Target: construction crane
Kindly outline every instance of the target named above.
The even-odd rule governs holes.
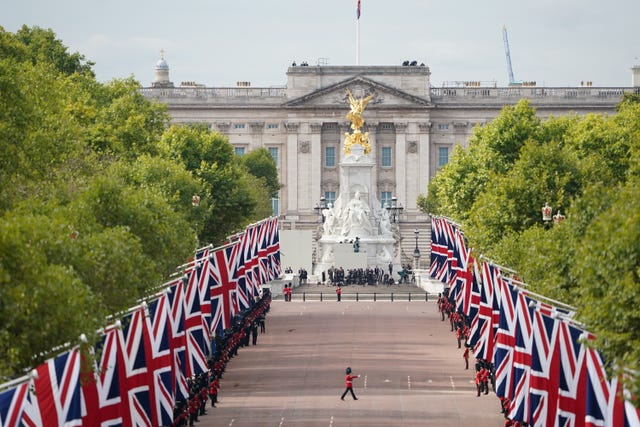
[[[509,84],[510,85],[514,85],[518,83],[515,81],[511,62],[509,45],[508,41],[507,32],[506,26],[503,26],[503,38],[506,57],[508,70]]]

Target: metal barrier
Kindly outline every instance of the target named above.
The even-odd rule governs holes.
[[[341,298],[342,301],[353,301],[357,302],[364,301],[371,301],[375,302],[380,301],[388,301],[392,302],[399,301],[406,301],[410,302],[421,300],[415,296],[417,295],[424,296],[424,301],[429,302],[429,292],[411,293],[396,293],[392,292],[388,293],[380,293],[376,292],[368,293],[354,292],[356,293],[342,293]],[[292,301],[296,300],[304,302],[311,301],[316,301],[323,302],[325,299],[334,301],[338,297],[325,298],[325,293],[321,292],[303,292],[301,293],[293,293],[291,296]]]

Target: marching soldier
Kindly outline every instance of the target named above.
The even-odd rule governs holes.
[[[347,367],[346,370],[345,382],[346,388],[344,392],[341,397],[341,400],[344,400],[344,398],[348,392],[350,392],[353,398],[353,400],[358,400],[353,390],[353,379],[359,378],[361,376],[357,375],[351,375],[352,371],[350,367]]]

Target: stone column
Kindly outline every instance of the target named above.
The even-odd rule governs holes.
[[[369,155],[374,165],[372,169],[371,174],[370,195],[374,197],[373,201],[377,202],[376,206],[371,206],[372,210],[376,210],[380,207],[378,186],[377,185],[377,178],[378,174],[377,171],[379,164],[379,154],[377,148],[377,140],[376,136],[377,132],[378,122],[369,122],[369,121],[365,123],[366,129],[365,131],[369,132],[369,143],[371,147],[371,151]]]
[[[286,177],[286,185],[284,193],[286,193],[286,199],[281,201],[282,206],[285,208],[283,213],[292,219],[298,219],[299,214],[298,189],[298,135],[299,123],[285,122],[284,125],[287,133],[286,152],[286,168],[287,172]]]
[[[315,205],[320,199],[323,196],[321,187],[322,177],[322,165],[323,157],[321,139],[321,135],[322,123],[309,123],[310,143],[310,165],[311,177],[308,189],[301,189],[306,192],[306,197],[309,198],[309,208],[312,212]],[[304,173],[308,171],[301,171]]]
[[[432,125],[431,122],[423,122],[418,124],[419,133],[418,138],[418,165],[419,171],[418,192],[422,194],[426,195],[428,185],[430,177],[430,130]]]
[[[263,146],[262,139],[263,138],[264,122],[250,122],[249,124],[252,134],[252,138],[251,149],[257,148]]]
[[[398,202],[405,206],[410,202],[407,199],[407,179],[408,179],[406,167],[407,167],[406,160],[406,138],[407,122],[398,123],[397,121],[394,125],[396,132],[396,138],[395,149],[393,154],[395,157],[395,165],[396,197],[398,198]]]

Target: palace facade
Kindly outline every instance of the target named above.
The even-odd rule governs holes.
[[[522,98],[528,98],[540,117],[571,114],[612,113],[626,91],[637,91],[640,86],[640,67],[634,67],[633,88],[601,88],[588,86],[560,88],[528,86],[488,87],[469,82],[443,87],[431,87],[428,66],[290,66],[287,70],[287,84],[279,87],[253,87],[247,82],[239,82],[233,87],[206,87],[189,81],[176,86],[170,81],[168,64],[162,57],[155,68],[155,82],[141,90],[144,96],[167,104],[172,121],[177,124],[204,123],[228,137],[238,155],[259,147],[267,148],[275,160],[283,186],[273,204],[283,229],[317,229],[320,221],[318,204],[333,202],[339,194],[339,166],[344,154],[342,149],[345,133],[349,132],[347,88],[357,99],[374,94],[365,111],[363,132],[368,132],[374,163],[370,190],[384,206],[395,204],[403,207],[398,217],[401,234],[405,236],[404,251],[411,253],[415,227],[423,229],[429,217],[417,208],[417,195],[426,193],[429,180],[447,163],[455,145],[466,146],[474,128],[492,120],[505,105],[512,105]],[[430,237],[421,233],[421,247]]]

